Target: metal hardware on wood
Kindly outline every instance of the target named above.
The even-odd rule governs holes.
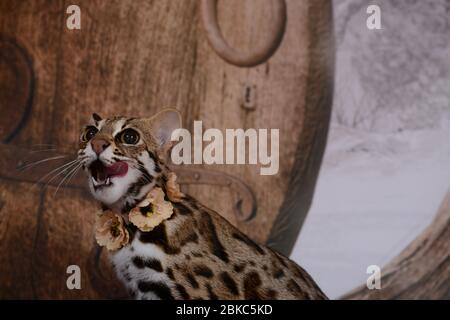
[[[207,37],[210,44],[217,54],[223,59],[229,63],[239,67],[253,67],[267,61],[277,50],[281,42],[285,32],[287,16],[286,4],[285,0],[272,0],[274,5],[274,18],[272,23],[275,25],[274,32],[267,35],[267,41],[262,48],[257,49],[255,52],[247,53],[242,53],[228,45],[223,36],[218,24],[217,13],[217,0],[202,0],[201,5],[201,9],[203,24],[206,31]]]
[[[249,110],[254,110],[256,107],[256,86],[254,85],[244,85],[242,91],[242,100],[241,105],[244,109]]]
[[[228,187],[238,193],[238,199],[233,206],[233,210],[236,216],[239,221],[249,221],[255,217],[257,210],[257,206],[256,197],[252,189],[247,184],[236,177],[223,172],[210,170],[189,168],[183,167],[173,168],[177,175],[180,184],[198,184],[219,185]],[[244,212],[243,205],[245,202],[250,209],[250,210]]]

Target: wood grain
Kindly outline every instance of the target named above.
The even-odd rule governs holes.
[[[267,241],[268,246],[285,255],[289,256],[310,208],[327,138],[333,97],[334,83],[334,43],[333,26],[328,22],[332,20],[332,6],[327,6],[327,2],[316,1],[308,6],[308,33],[309,37],[308,66],[307,78],[305,84],[307,92],[303,108],[304,120],[299,133],[297,146],[293,157],[294,162],[291,168],[289,181],[282,204],[270,230]]]
[[[33,262],[33,257],[35,246],[35,240],[38,232],[39,216],[41,211],[42,197],[42,193],[38,190],[30,190],[29,185],[25,183],[17,183],[11,184],[4,181],[0,181],[0,253],[0,288],[0,298],[4,299],[8,298],[29,299],[37,297],[34,281],[38,275]],[[17,194],[21,194],[20,199],[17,199]]]
[[[386,266],[382,269],[381,286],[381,290],[369,290],[366,285],[360,286],[344,296],[342,299],[450,299],[450,190],[443,201],[433,222],[412,242],[395,258]]]
[[[194,168],[215,170],[238,177],[254,190],[258,207],[256,217],[248,222],[238,220],[231,205],[236,202],[237,194],[233,189],[219,185],[189,185],[186,191],[226,217],[230,222],[259,242],[267,241],[285,196],[290,190],[291,174],[295,172],[295,183],[302,183],[303,204],[284,250],[289,251],[309,205],[325,143],[331,87],[323,84],[323,73],[315,72],[331,66],[328,53],[332,46],[317,45],[319,34],[311,27],[314,23],[331,25],[331,1],[287,1],[288,17],[285,35],[279,48],[269,61],[255,68],[243,69],[227,64],[210,48],[201,23],[198,0],[156,1],[144,0],[122,1],[78,0],[82,15],[81,30],[65,29],[66,9],[72,2],[60,0],[53,1],[35,0],[23,1],[3,0],[0,4],[0,35],[13,39],[25,50],[30,58],[36,81],[31,114],[26,124],[9,144],[30,148],[39,143],[53,144],[66,150],[76,148],[80,128],[94,111],[105,117],[120,114],[131,116],[150,116],[165,107],[177,107],[182,113],[185,128],[192,129],[194,120],[203,120],[204,129],[214,127],[223,131],[227,128],[274,128],[280,130],[280,172],[273,176],[261,176],[256,165],[199,165]],[[20,179],[0,180],[3,189],[10,190],[6,194],[1,219],[8,222],[2,236],[9,240],[2,244],[2,254],[23,265],[24,270],[7,263],[1,266],[0,292],[4,297],[75,298],[107,297],[85,273],[92,251],[92,203],[86,201],[80,189],[65,189],[55,198],[51,197],[53,188],[28,194],[21,190],[29,185]],[[271,31],[272,0],[218,1],[218,17],[223,35],[231,46],[246,52],[265,43],[267,33]],[[65,289],[65,266],[74,263],[82,266],[84,288],[79,293]],[[242,108],[243,90],[247,85],[255,89],[254,109]],[[15,214],[25,208],[31,227]],[[0,104],[0,110],[10,109],[13,104]],[[23,237],[28,231],[33,233],[33,239]],[[24,246],[26,251],[9,251]],[[311,67],[316,62],[325,65]],[[301,170],[293,169],[301,164]]]

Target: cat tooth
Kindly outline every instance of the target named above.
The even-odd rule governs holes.
[[[99,184],[95,179],[94,177],[91,177],[92,181],[94,186],[98,186]]]
[[[111,184],[110,183],[110,178],[108,177],[105,183],[107,185]]]

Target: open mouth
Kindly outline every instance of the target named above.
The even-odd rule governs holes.
[[[109,166],[104,165],[100,160],[95,160],[89,167],[94,188],[104,187],[112,184],[111,179],[115,177],[120,177],[126,175],[128,168],[128,163],[121,161],[116,162]]]

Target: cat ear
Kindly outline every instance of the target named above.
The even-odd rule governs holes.
[[[165,148],[171,144],[171,140],[172,134],[175,130],[180,129],[182,124],[181,115],[176,109],[165,109],[158,113],[154,116],[148,119],[152,135],[156,140],[159,147]]]
[[[92,122],[96,124],[103,119],[96,113],[93,113],[91,119]]]

